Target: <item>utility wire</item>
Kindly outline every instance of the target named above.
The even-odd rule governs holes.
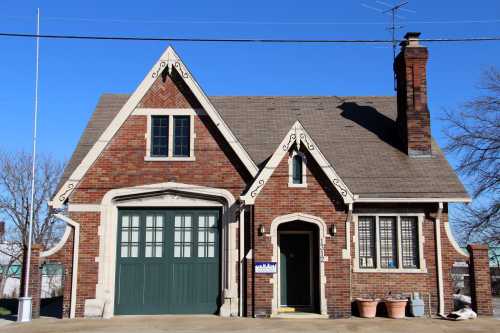
[[[287,43],[291,44],[308,43],[341,43],[362,44],[393,43],[393,40],[383,39],[265,39],[243,38],[194,38],[172,37],[148,37],[126,36],[110,36],[88,35],[67,35],[45,34],[13,33],[8,33],[0,32],[0,37],[38,38],[53,39],[97,40],[130,41],[156,41],[179,42],[206,42],[229,43]],[[462,37],[452,38],[423,38],[419,41],[426,42],[473,42],[500,41],[500,36],[491,36],[489,37],[472,37],[466,38]],[[405,40],[396,40],[396,42],[401,42]]]

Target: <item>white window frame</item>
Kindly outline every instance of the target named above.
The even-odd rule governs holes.
[[[302,153],[295,150],[293,150],[291,154],[289,154],[288,164],[289,168],[288,186],[291,187],[297,187],[302,188],[307,187],[307,171],[306,166],[307,162],[305,154]],[[293,181],[293,160],[296,155],[297,157],[297,155],[301,157],[302,161],[302,183],[300,184],[295,184]]]
[[[423,222],[425,218],[425,214],[421,213],[371,213],[359,213],[353,214],[354,228],[354,233],[353,240],[355,251],[353,269],[354,272],[379,273],[427,273],[426,263],[424,256],[424,248],[425,238],[423,234]],[[380,268],[380,252],[379,217],[396,217],[397,221],[397,256],[398,264],[397,268]],[[376,268],[364,268],[360,267],[359,262],[358,231],[358,223],[359,217],[363,217],[368,216],[375,218],[376,266]],[[401,230],[401,217],[408,217],[406,216],[416,217],[418,222],[418,240],[419,262],[419,268],[403,268],[402,265]]]
[[[141,108],[134,111],[133,115],[145,115],[147,118],[147,128],[145,136],[146,140],[146,154],[144,160],[147,161],[195,161],[194,146],[196,134],[194,130],[194,120],[197,110],[193,109],[174,109],[152,108]],[[154,116],[168,116],[168,132],[168,156],[151,156],[151,138],[152,134],[151,130],[152,118]],[[173,156],[174,138],[174,116],[190,116],[190,156]]]

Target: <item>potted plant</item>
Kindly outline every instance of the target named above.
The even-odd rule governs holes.
[[[388,295],[384,300],[383,300],[387,310],[388,317],[390,318],[397,319],[404,318],[405,316],[405,311],[408,300],[408,299],[401,295],[395,294],[397,295],[392,295],[390,291]]]
[[[376,314],[377,304],[378,306],[379,299],[376,299],[372,294],[371,296],[365,297],[356,298],[356,301],[360,317],[365,318],[374,318]]]

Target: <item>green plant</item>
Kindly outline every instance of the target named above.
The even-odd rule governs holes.
[[[11,314],[11,311],[5,308],[1,307],[0,308],[0,316],[6,316]]]

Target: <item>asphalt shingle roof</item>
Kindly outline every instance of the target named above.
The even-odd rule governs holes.
[[[299,120],[339,175],[353,193],[362,197],[407,198],[463,198],[468,196],[463,186],[447,162],[442,152],[433,140],[433,157],[410,157],[398,148],[395,123],[397,111],[395,97],[368,96],[364,97],[310,96],[291,97],[285,96],[211,96],[210,100],[256,164],[262,167],[264,162],[270,157],[295,121]],[[114,94],[103,94],[64,173],[62,183],[67,179],[127,100],[130,95]]]

